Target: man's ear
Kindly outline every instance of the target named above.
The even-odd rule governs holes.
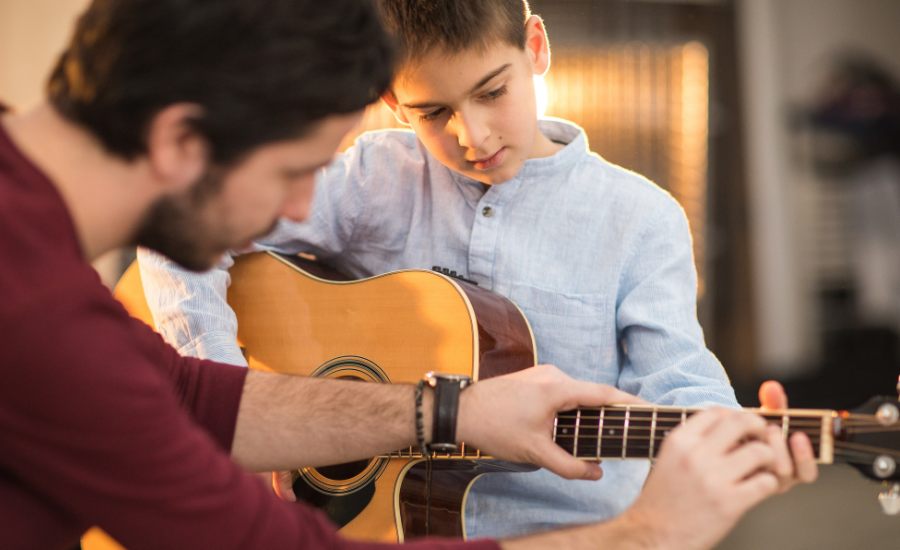
[[[397,120],[402,124],[409,125],[409,122],[400,105],[395,95],[391,90],[386,90],[381,96],[382,101],[392,112]]]
[[[550,67],[550,51],[546,31],[540,16],[533,15],[525,22],[526,40],[526,51],[532,59],[535,75],[544,75]]]
[[[196,104],[180,103],[168,106],[158,112],[151,121],[147,137],[147,156],[152,175],[163,193],[180,192],[194,184],[207,170],[209,154],[208,141],[193,127],[192,120],[201,117],[203,113],[202,108]]]

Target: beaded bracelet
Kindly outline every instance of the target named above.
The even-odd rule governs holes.
[[[416,432],[417,436],[417,440],[423,457],[427,457],[430,456],[430,450],[425,440],[425,436],[423,416],[423,395],[426,382],[425,380],[420,380],[416,386],[415,395]]]

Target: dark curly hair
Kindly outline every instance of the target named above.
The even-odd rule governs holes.
[[[221,164],[234,163],[259,145],[302,136],[315,122],[330,115],[353,112],[376,100],[391,82],[395,58],[393,41],[385,32],[372,0],[95,0],[80,18],[73,37],[47,82],[50,101],[61,114],[92,132],[111,153],[131,160],[146,152],[146,133],[153,117],[162,109],[174,103],[187,102],[201,105],[203,114],[192,123],[209,142],[212,161]]]

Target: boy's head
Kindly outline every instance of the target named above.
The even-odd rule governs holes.
[[[400,121],[409,124],[429,151],[447,167],[486,184],[499,184],[514,178],[526,159],[552,155],[558,148],[538,131],[534,76],[543,74],[550,65],[549,47],[541,20],[531,14],[526,0],[377,0],[387,31],[396,38],[400,48],[400,64],[390,90],[381,97]]]

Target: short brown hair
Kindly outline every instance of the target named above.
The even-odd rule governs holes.
[[[527,0],[377,0],[378,4],[387,31],[396,38],[400,51],[400,61],[404,63],[424,56],[439,47],[450,53],[474,49],[484,50],[498,40],[523,50],[526,45],[525,23],[531,14]]]

